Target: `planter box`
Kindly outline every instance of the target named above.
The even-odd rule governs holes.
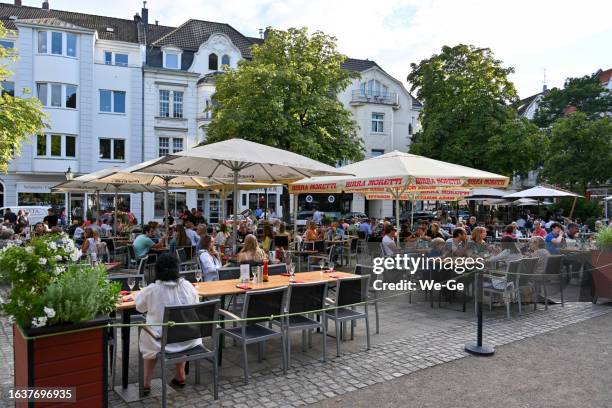
[[[108,331],[105,327],[81,332],[63,334],[31,340],[24,338],[18,328],[13,326],[14,354],[14,382],[16,388],[45,387],[75,387],[76,403],[48,402],[28,402],[24,400],[18,402],[15,407],[53,407],[61,405],[65,406],[94,408],[107,406],[108,365],[107,344]],[[70,324],[39,328],[22,329],[26,337],[65,332],[72,330],[103,325],[110,320],[105,317],[78,324]]]
[[[591,259],[593,267],[592,275],[593,281],[593,303],[596,303],[597,299],[600,298],[612,299],[612,251],[601,251],[597,250],[591,252]]]

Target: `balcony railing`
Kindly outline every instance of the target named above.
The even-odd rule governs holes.
[[[399,106],[399,101],[398,94],[394,92],[385,92],[363,91],[365,90],[353,90],[351,96],[351,104],[362,104],[369,103],[390,105]]]

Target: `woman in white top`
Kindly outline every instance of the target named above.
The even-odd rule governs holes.
[[[382,245],[384,252],[383,256],[391,256],[399,252],[399,249],[395,241],[395,237],[396,231],[394,227],[390,224],[386,224],[384,228],[384,236],[382,240]]]
[[[202,272],[203,280],[205,282],[219,280],[218,270],[222,267],[221,261],[219,256],[215,249],[210,235],[206,235],[201,239],[202,250],[199,256],[199,261]]]
[[[227,232],[227,227],[225,223],[222,223],[219,228],[219,230],[216,235],[215,238],[214,244],[218,246],[225,245],[226,242],[230,235],[228,231]]]
[[[101,243],[97,230],[88,227],[85,229],[84,240],[81,249],[82,253],[89,255],[96,252],[96,244]]]
[[[165,306],[193,304],[200,302],[198,293],[191,283],[179,277],[179,271],[178,262],[175,257],[169,254],[163,254],[157,258],[155,275],[156,279],[155,283],[149,285],[136,294],[135,298],[136,310],[142,313],[146,313],[146,323],[161,323],[163,319]],[[160,341],[155,339],[145,331],[141,332],[139,344],[144,361],[144,379],[143,386],[146,394],[150,393],[151,379],[155,366],[157,355],[161,349]],[[202,344],[202,339],[198,339],[177,343],[168,344],[165,349],[167,353],[174,353],[190,349]],[[175,377],[172,381],[173,385],[180,387],[185,385],[185,363],[177,363]],[[150,328],[161,336],[162,326],[150,326]]]

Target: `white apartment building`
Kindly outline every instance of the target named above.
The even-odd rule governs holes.
[[[265,40],[245,36],[227,24],[190,19],[178,27],[150,24],[146,7],[129,20],[50,9],[46,0],[41,8],[24,6],[17,0],[12,4],[0,4],[0,20],[12,33],[2,44],[17,48],[19,57],[4,88],[20,96],[28,89],[44,103],[49,125],[45,135],[32,138],[32,143],[24,146],[22,155],[11,163],[8,175],[0,175],[0,206],[41,205],[65,206],[67,194],[50,192],[51,187],[65,180],[64,173],[69,169],[78,176],[112,166],[127,166],[192,147],[205,140],[205,128],[211,119],[209,108],[215,89],[215,76],[220,74],[223,64],[235,69],[240,59],[251,59],[251,46]],[[420,106],[399,81],[388,74],[373,61],[348,59],[342,67],[362,73],[338,98],[353,113],[366,149],[366,158],[396,149],[406,151],[417,126]],[[174,210],[201,207],[211,223],[219,220],[221,205],[227,215],[234,211],[232,197],[224,200],[212,191],[178,190],[171,194],[170,203]],[[163,194],[121,194],[120,208],[146,220],[163,218]],[[236,211],[266,205],[282,216],[281,188],[241,192]],[[360,196],[347,195],[336,201],[335,208],[344,211],[368,211],[375,217],[391,215],[391,203],[371,202],[368,206]],[[71,206],[77,212],[92,206],[87,193],[71,193]],[[112,195],[102,195],[102,208],[112,208]]]

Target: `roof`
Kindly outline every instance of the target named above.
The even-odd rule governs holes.
[[[71,29],[82,29],[85,27],[78,26],[57,18],[49,17],[50,18],[27,19],[20,19],[15,22],[18,23],[24,23],[38,25],[52,26],[57,27]]]
[[[543,91],[541,92],[533,95],[523,99],[519,101],[516,105],[517,111],[519,115],[524,115],[528,109],[531,104],[537,99],[547,93],[549,91]]]
[[[602,84],[606,84],[609,83],[612,78],[612,68],[609,69],[604,71],[603,70],[599,70],[597,73],[597,75],[599,79]]]
[[[365,71],[373,67],[377,67],[382,70],[382,68],[375,62],[371,60],[365,59],[366,60],[361,59],[347,58],[341,65],[341,67],[350,71],[354,71],[361,72]]]
[[[140,43],[137,24],[133,19],[124,19],[67,11],[25,6],[17,6],[13,4],[0,3],[0,20],[8,30],[16,30],[15,22],[8,17],[15,16],[20,20],[38,20],[40,25],[44,20],[54,26],[59,23],[56,20],[82,28],[97,30],[99,39],[136,43]],[[149,37],[149,41],[157,39],[168,32],[174,29],[174,27],[161,26],[149,24],[148,27]],[[112,28],[111,32],[106,28]]]
[[[240,51],[244,58],[251,58],[251,48],[253,41],[239,32],[228,24],[192,19],[190,19],[172,31],[153,42],[152,45],[157,46],[173,45],[185,50],[197,51],[202,43],[206,42],[212,34],[221,33],[227,35],[231,41]]]

